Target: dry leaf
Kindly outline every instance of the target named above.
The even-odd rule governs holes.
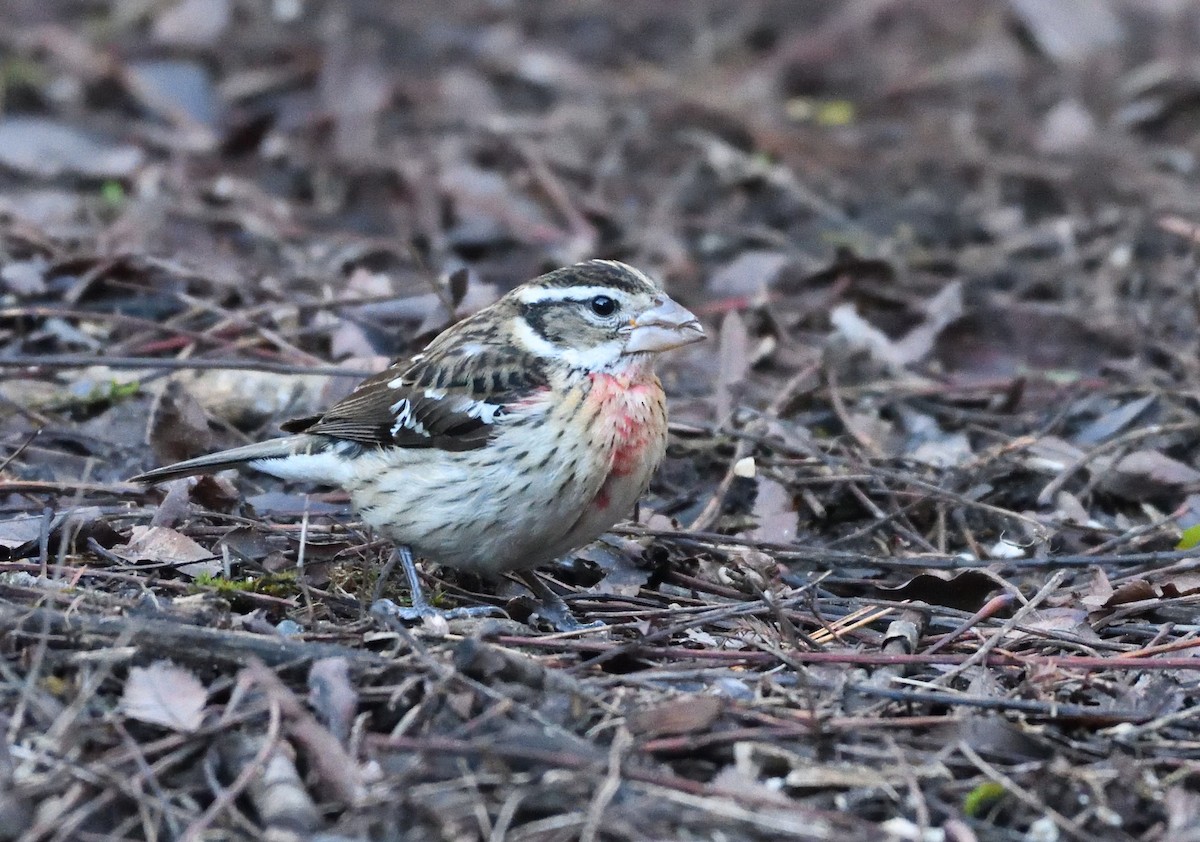
[[[1200,591],[1200,574],[1194,573],[1182,573],[1173,576],[1161,585],[1161,593],[1164,598],[1172,598],[1193,595]]]
[[[1166,791],[1163,801],[1167,817],[1167,824],[1163,838],[1177,840],[1177,842],[1195,842],[1200,839],[1200,800],[1200,794],[1189,791],[1182,785],[1172,787]]]
[[[364,328],[360,325],[351,321],[342,321],[333,331],[330,338],[330,355],[333,360],[344,360],[348,358],[364,358],[374,355],[375,348]]]
[[[954,608],[967,611],[976,611],[986,603],[989,596],[1000,588],[995,579],[979,571],[969,570],[959,572],[936,570],[931,570],[914,576],[896,587],[880,586],[876,588],[885,598],[895,600],[909,600]]]
[[[1027,469],[1045,474],[1057,474],[1084,457],[1085,451],[1061,438],[1054,436],[1043,436],[1025,449],[1026,457],[1023,463]]]
[[[1200,472],[1186,464],[1153,450],[1140,450],[1131,453],[1118,461],[1102,478],[1102,486],[1110,493],[1129,500],[1139,501],[1177,492],[1200,484]]]
[[[1068,607],[1052,607],[1033,611],[1026,619],[1023,626],[1051,633],[1060,632],[1067,632],[1075,638],[1091,642],[1100,642],[1101,638],[1087,623],[1087,611],[1081,609]]]
[[[1149,582],[1143,579],[1137,579],[1125,583],[1116,588],[1104,604],[1105,608],[1110,608],[1125,604],[1158,598],[1159,594],[1156,588]]]
[[[328,375],[311,374],[289,375],[272,372],[221,370],[208,370],[197,372],[182,372],[174,376],[187,385],[189,391],[210,416],[226,420],[240,427],[249,428],[273,418],[301,417],[321,411],[329,399],[324,390],[335,380]]]
[[[13,550],[37,540],[42,532],[44,519],[41,515],[22,515],[0,522],[0,550]]]
[[[194,674],[168,661],[158,661],[147,667],[132,667],[126,680],[120,706],[123,713],[130,718],[178,731],[193,732],[202,724],[204,707],[207,701],[207,690]]]
[[[725,705],[719,697],[703,695],[690,695],[673,699],[667,702],[634,711],[627,719],[629,730],[636,735],[686,734],[709,729],[716,721]]]
[[[798,524],[798,514],[793,503],[792,495],[784,485],[766,477],[759,477],[753,512],[757,525],[750,535],[754,539],[770,543],[789,543],[795,540]]]
[[[1073,441],[1082,446],[1094,445],[1112,438],[1146,415],[1147,411],[1157,405],[1159,401],[1158,395],[1151,393],[1135,400],[1127,401],[1103,413],[1072,437]]]
[[[963,431],[946,432],[932,416],[902,409],[899,414],[907,438],[905,456],[915,462],[936,467],[947,468],[965,464],[975,457],[968,435]]]
[[[1106,573],[1099,566],[1092,569],[1091,579],[1087,593],[1079,601],[1092,610],[1106,606],[1114,591]]]
[[[1016,18],[1040,50],[1054,61],[1066,64],[1078,62],[1098,52],[1116,47],[1125,39],[1125,31],[1113,5],[1105,0],[1058,0],[1048,3],[1043,0],[1009,0],[1010,7]]]
[[[961,284],[954,282],[949,284],[925,304],[925,319],[899,339],[894,340],[858,313],[853,304],[842,304],[831,312],[830,319],[835,331],[853,347],[865,350],[878,362],[896,368],[920,361],[931,353],[944,329],[962,316],[963,308]]]
[[[1053,372],[1057,378],[1098,373],[1103,360],[1128,357],[1130,337],[1115,330],[1100,330],[1089,323],[1054,307],[1023,304],[1004,307],[974,309],[945,327],[936,338],[933,357],[958,381],[965,382],[1023,375],[1033,372]]]
[[[719,335],[718,366],[715,387],[716,418],[722,423],[730,418],[733,412],[736,388],[745,378],[750,368],[749,336],[743,321],[737,311],[730,311],[725,316],[721,324]]]
[[[207,417],[202,407],[181,381],[171,380],[166,383],[153,406],[149,431],[149,443],[158,461],[165,464],[190,458],[213,450],[213,443]]]
[[[24,174],[46,178],[54,178],[67,174],[93,178],[118,179],[132,177],[144,161],[144,153],[137,147],[103,140],[65,124],[42,117],[7,117],[0,121],[0,164]]]
[[[193,576],[203,573],[216,574],[222,571],[222,563],[213,557],[213,553],[186,536],[170,528],[158,526],[145,527],[139,525],[132,528],[130,542],[112,547],[113,554],[132,562],[144,562],[172,565]]]
[[[646,549],[639,542],[613,535],[606,535],[601,539],[574,553],[575,557],[588,560],[600,567],[604,572],[604,578],[592,588],[597,592],[625,596],[635,596],[646,584],[653,571],[652,565],[638,563]]]
[[[167,44],[190,47],[200,47],[215,44],[228,27],[232,19],[232,0],[180,0],[174,4],[160,12],[153,22],[152,31],[155,40]]]
[[[956,281],[948,284],[924,305],[925,319],[892,345],[897,364],[909,364],[922,360],[932,352],[938,337],[946,326],[962,316],[964,309],[961,283]]]
[[[34,296],[44,294],[47,289],[45,277],[48,267],[47,262],[41,258],[9,262],[0,269],[0,286],[17,296]]]
[[[709,283],[709,289],[716,294],[726,296],[752,296],[773,285],[783,270],[790,262],[788,255],[779,252],[750,250],[742,253],[714,273]]]

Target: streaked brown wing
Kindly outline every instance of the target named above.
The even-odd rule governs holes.
[[[525,397],[548,385],[536,361],[527,355],[509,355],[490,351],[473,354],[447,353],[420,355],[368,378],[349,395],[319,417],[293,420],[283,426],[284,431],[317,434],[370,446],[420,448],[431,447],[452,451],[476,449],[485,445],[509,403]]]

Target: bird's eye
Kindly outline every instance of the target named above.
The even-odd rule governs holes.
[[[615,313],[618,307],[617,303],[613,298],[602,295],[597,295],[591,299],[590,304],[592,311],[597,315],[603,317],[607,317]]]

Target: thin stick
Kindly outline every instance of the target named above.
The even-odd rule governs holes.
[[[64,354],[60,355],[31,355],[0,359],[0,368],[84,368],[100,365],[115,369],[158,369],[173,370],[210,369],[247,370],[286,374],[306,374],[355,377],[366,377],[376,373],[368,370],[335,366],[320,366],[270,362],[263,360],[180,359],[136,356],[115,357]]]

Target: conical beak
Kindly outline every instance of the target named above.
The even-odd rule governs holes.
[[[627,354],[664,351],[694,343],[705,338],[704,331],[694,314],[668,297],[664,296],[656,305],[631,321],[629,337],[623,352]]]

